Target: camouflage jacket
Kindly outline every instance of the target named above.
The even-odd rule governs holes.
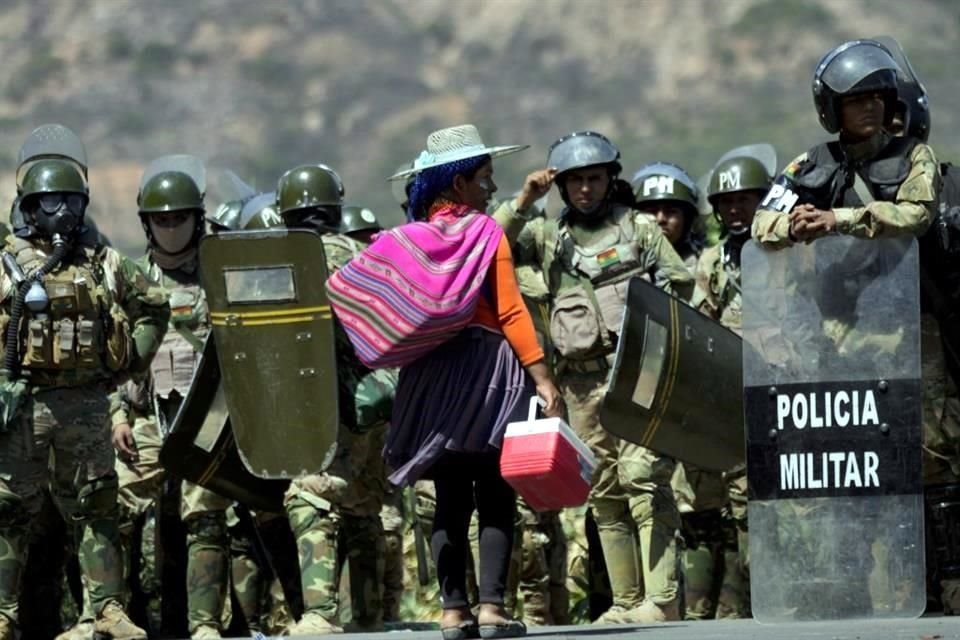
[[[699,310],[740,335],[742,323],[741,272],[739,262],[730,258],[730,238],[725,238],[721,243],[705,250],[696,265],[695,274],[698,291],[702,292],[702,298],[697,305]]]
[[[335,330],[339,399],[341,421],[349,430],[362,432],[386,424],[390,419],[398,376],[396,369],[368,369],[359,361],[347,336],[339,321],[335,321]],[[328,273],[332,274],[344,266],[365,248],[364,244],[345,234],[324,233],[322,237]]]
[[[560,258],[565,250],[564,243],[578,245],[582,242],[577,238],[582,233],[597,238],[616,223],[612,219],[593,230],[568,224],[562,216],[558,221],[536,218],[527,223],[519,234],[515,246],[515,259],[519,264],[528,263],[540,265],[551,297],[555,297],[569,277],[579,279],[579,275],[571,272]],[[683,261],[649,215],[636,211],[623,211],[623,207],[615,207],[614,212],[628,216],[633,238],[631,243],[635,246],[641,263],[648,269],[654,282],[663,289],[686,300],[690,299],[693,289],[693,277]]]
[[[100,245],[78,245],[71,248],[64,259],[42,279],[50,301],[44,313],[35,315],[25,308],[21,327],[21,358],[24,375],[37,387],[74,386],[98,380],[120,380],[145,373],[163,338],[170,312],[165,294],[153,285],[142,271],[130,260],[111,248]],[[8,236],[4,250],[13,256],[24,273],[29,274],[41,266],[53,252],[53,247],[43,239],[29,240]],[[11,276],[4,271],[0,281],[0,324],[6,326],[16,292]]]
[[[835,194],[832,202],[819,204],[820,208],[831,207],[836,217],[837,232],[859,237],[870,238],[907,234],[922,235],[935,217],[940,183],[939,167],[932,149],[927,144],[917,143],[906,154],[906,174],[892,198],[878,198],[865,205],[853,193],[851,185]],[[781,211],[770,206],[776,199],[776,190],[793,183],[797,176],[811,173],[810,155],[818,151],[816,147],[792,161],[778,178],[757,211],[752,226],[752,237],[766,247],[777,248],[793,245],[793,241],[790,237],[788,215],[792,206],[781,207]],[[856,169],[864,181],[869,183],[869,177],[862,166]],[[801,205],[806,198],[794,197],[791,201]]]
[[[156,355],[151,364],[149,374],[142,379],[129,381],[111,395],[111,415],[113,424],[128,423],[132,418],[152,415],[154,411],[154,395],[166,398],[173,391],[177,391],[181,397],[185,397],[202,348],[202,343],[209,331],[209,313],[199,279],[196,261],[180,269],[164,270],[145,254],[135,263],[168,298],[171,310],[168,328]]]

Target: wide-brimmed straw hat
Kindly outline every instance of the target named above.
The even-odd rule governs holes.
[[[497,158],[526,149],[529,145],[488,146],[484,144],[476,127],[470,123],[432,132],[427,139],[426,150],[422,152],[414,162],[412,168],[397,173],[390,177],[389,181],[400,180],[425,170],[452,162],[485,155]]]

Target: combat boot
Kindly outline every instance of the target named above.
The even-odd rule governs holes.
[[[89,640],[93,638],[94,630],[94,625],[93,621],[87,620],[79,622],[69,629],[56,636],[55,640]],[[0,638],[4,637],[0,634]]]
[[[680,620],[678,603],[676,599],[666,604],[658,604],[650,600],[645,600],[641,605],[630,610],[624,613],[620,622],[624,623],[639,624],[649,624],[676,621]]]
[[[199,625],[191,634],[191,640],[201,640],[218,639],[222,638],[219,628],[209,625]]]
[[[307,611],[296,624],[291,627],[289,631],[289,636],[323,635],[337,633],[342,633],[343,629],[333,624],[316,611]]]
[[[147,640],[147,633],[132,622],[120,604],[112,599],[101,611],[94,624],[95,637],[104,640]]]
[[[16,640],[16,636],[15,631],[16,625],[11,619],[0,613],[0,640]]]

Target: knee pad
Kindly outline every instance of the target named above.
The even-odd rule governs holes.
[[[77,494],[75,511],[72,515],[72,519],[76,522],[83,522],[110,517],[117,513],[119,488],[118,477],[114,472],[106,476],[86,481],[80,488]]]
[[[188,544],[199,543],[219,547],[226,547],[229,543],[225,516],[224,512],[203,512],[188,519],[185,523],[187,531]]]
[[[627,502],[619,500],[614,500],[602,498],[600,499],[594,499],[591,503],[591,509],[593,513],[593,517],[598,529],[603,529],[613,527],[622,524],[630,519],[630,513]]]
[[[302,492],[288,501],[285,506],[289,519],[290,526],[295,538],[298,540],[309,531],[320,531],[331,537],[335,535],[339,518],[337,514],[328,508],[324,508],[307,499]]]

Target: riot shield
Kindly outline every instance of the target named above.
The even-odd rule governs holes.
[[[86,181],[88,176],[88,163],[85,147],[80,139],[71,129],[59,124],[45,124],[34,129],[22,145],[18,153],[16,183],[19,189],[22,178],[33,163],[40,160],[52,158],[69,160],[75,164]]]
[[[188,393],[172,423],[161,450],[160,459],[162,466],[175,475],[210,489],[219,494],[238,501],[252,508],[276,512],[282,510],[283,495],[288,483],[281,480],[267,480],[252,475],[240,458],[229,420],[214,339],[208,335]]]
[[[264,231],[226,232],[205,237],[200,246],[201,281],[207,297],[232,427],[243,462],[253,474],[263,478],[289,478],[322,471],[333,456],[339,422],[333,315],[325,294],[326,264],[321,237],[314,232],[299,230],[275,229]]]
[[[171,171],[183,173],[189,176],[203,195],[206,191],[207,185],[205,165],[197,156],[186,154],[173,154],[154,159],[146,168],[141,179],[139,188],[141,192],[149,180],[160,173]]]
[[[740,360],[741,340],[735,333],[641,278],[633,278],[630,282],[619,342],[609,386],[601,412],[601,424],[616,436],[709,471],[726,471],[744,462],[744,442]]]
[[[746,426],[752,609],[761,623],[805,619],[897,618],[921,615],[925,606],[921,433],[920,337],[917,243],[911,238],[868,240],[833,235],[783,251],[768,251],[751,242],[743,250],[743,373]]]

